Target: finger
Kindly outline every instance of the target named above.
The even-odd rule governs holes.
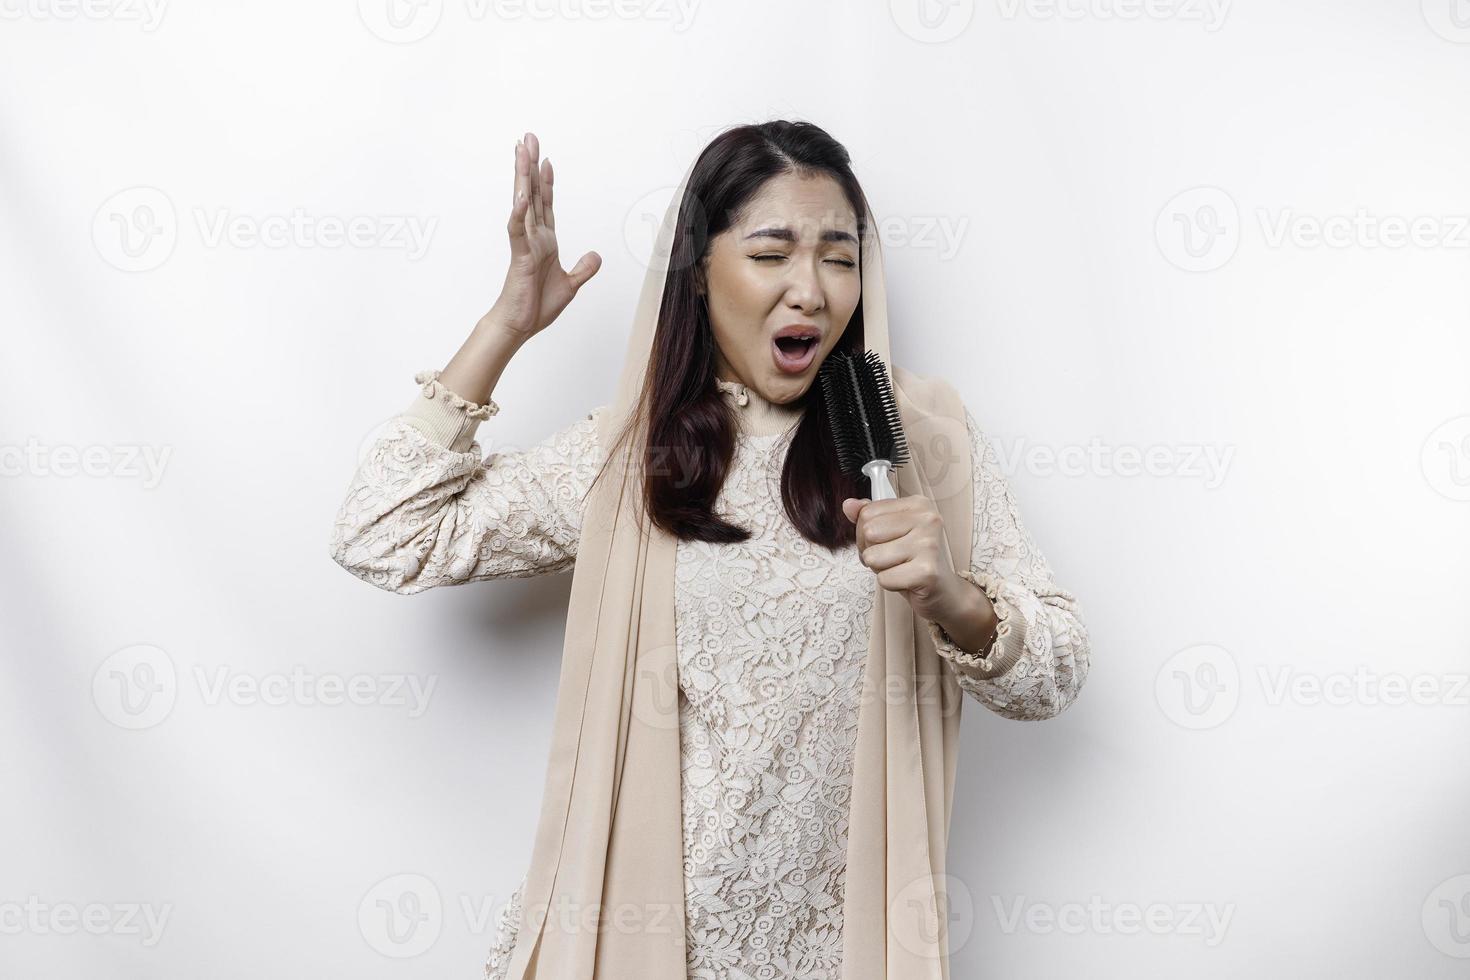
[[[864,504],[857,518],[859,547],[864,548],[880,542],[895,539],[908,531],[912,523],[906,518],[902,508],[896,508],[897,500],[868,500],[864,499]]]
[[[530,159],[529,165],[531,208],[534,226],[540,227],[544,225],[544,220],[540,174],[539,142],[533,134],[528,132],[526,138]]]
[[[583,255],[568,273],[568,277],[571,282],[574,291],[580,289],[599,269],[602,261],[600,255],[594,250]]]
[[[518,143],[517,156],[517,174],[518,216],[520,220],[522,236],[528,236],[535,231],[534,192],[533,173],[535,166],[529,139],[530,134],[526,133]]]
[[[508,232],[513,248],[525,244],[527,232],[527,224],[526,217],[529,207],[529,200],[522,198],[516,202],[507,223]]]
[[[896,499],[876,502],[880,505],[870,513],[869,539],[875,542],[893,539],[917,528],[938,529],[942,524],[942,518],[932,500],[922,495],[913,495]]]
[[[542,174],[541,179],[543,210],[546,225],[550,230],[555,230],[555,223],[553,207],[554,175],[550,160],[547,158],[542,161]]]
[[[868,500],[864,498],[867,502],[864,509],[869,519],[873,520],[883,516],[904,512],[909,506],[906,502],[907,498]]]
[[[865,543],[864,532],[864,512],[869,503],[865,498],[845,498],[843,505],[844,512],[855,525],[855,538],[857,547],[861,550]]]
[[[525,190],[527,185],[523,175],[523,169],[525,165],[524,146],[518,141],[515,147],[515,173],[513,184],[511,209],[507,229],[513,244],[525,237],[526,231],[525,217],[529,202]]]
[[[877,574],[878,585],[887,591],[906,592],[923,585],[927,575],[924,563],[913,560],[885,569]]]
[[[526,175],[526,150],[522,140],[517,140],[515,147],[515,158],[511,205],[514,209],[523,194],[529,197],[529,181]]]
[[[865,523],[865,540],[871,545],[896,540],[908,534],[915,526],[916,522],[910,514],[887,512],[888,513],[876,512],[870,514]]]
[[[905,535],[896,540],[879,543],[870,543],[861,550],[860,555],[862,562],[869,568],[875,571],[880,571],[903,564],[922,553],[917,538],[909,535]]]
[[[870,513],[872,502],[866,502],[858,516],[856,524],[856,543],[859,553],[873,544],[869,531],[872,519]]]

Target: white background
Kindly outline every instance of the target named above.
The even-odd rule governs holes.
[[[498,910],[527,865],[540,798],[571,575],[392,596],[350,577],[327,557],[329,527],[365,439],[414,397],[413,371],[443,365],[500,286],[514,141],[531,128],[556,167],[558,221],[565,264],[596,248],[605,266],[556,325],[521,351],[494,394],[505,410],[480,429],[484,449],[534,442],[611,398],[654,221],[693,155],[726,125],[785,117],[817,121],[847,146],[885,232],[895,360],[952,379],[1000,451],[1032,532],[1091,629],[1093,668],[1079,702],[1055,720],[1020,724],[968,703],[949,869],[973,900],[955,915],[954,977],[1454,977],[1470,969],[1470,686],[1470,384],[1469,190],[1470,7],[1461,0],[1225,3],[1121,0],[773,3],[488,6],[473,0],[327,4],[0,0],[0,422],[3,673],[0,677],[0,977],[478,977]],[[307,232],[269,245],[250,236],[298,213]],[[363,685],[366,704],[322,704],[332,685]],[[257,693],[296,669],[305,679],[271,703]],[[358,218],[362,238],[339,245],[331,226]],[[417,248],[395,229],[405,221],[429,232]],[[1148,473],[1127,452],[1155,453]]]

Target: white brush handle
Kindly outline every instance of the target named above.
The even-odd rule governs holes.
[[[885,459],[878,459],[866,463],[861,470],[869,478],[871,489],[871,500],[896,499],[897,496],[891,483],[889,475],[892,471],[891,463]]]

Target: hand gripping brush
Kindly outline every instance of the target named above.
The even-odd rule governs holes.
[[[897,498],[889,476],[893,470],[907,461],[908,453],[899,413],[888,375],[881,358],[876,352],[833,351],[825,360],[818,374],[841,470],[855,476],[861,474],[868,477],[872,500]]]

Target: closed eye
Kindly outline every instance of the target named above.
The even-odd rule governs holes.
[[[766,260],[781,260],[786,258],[786,256],[777,254],[768,254],[751,257],[756,261],[759,262]],[[846,268],[854,268],[856,263],[850,260],[842,259],[829,259],[828,262],[832,262]]]

